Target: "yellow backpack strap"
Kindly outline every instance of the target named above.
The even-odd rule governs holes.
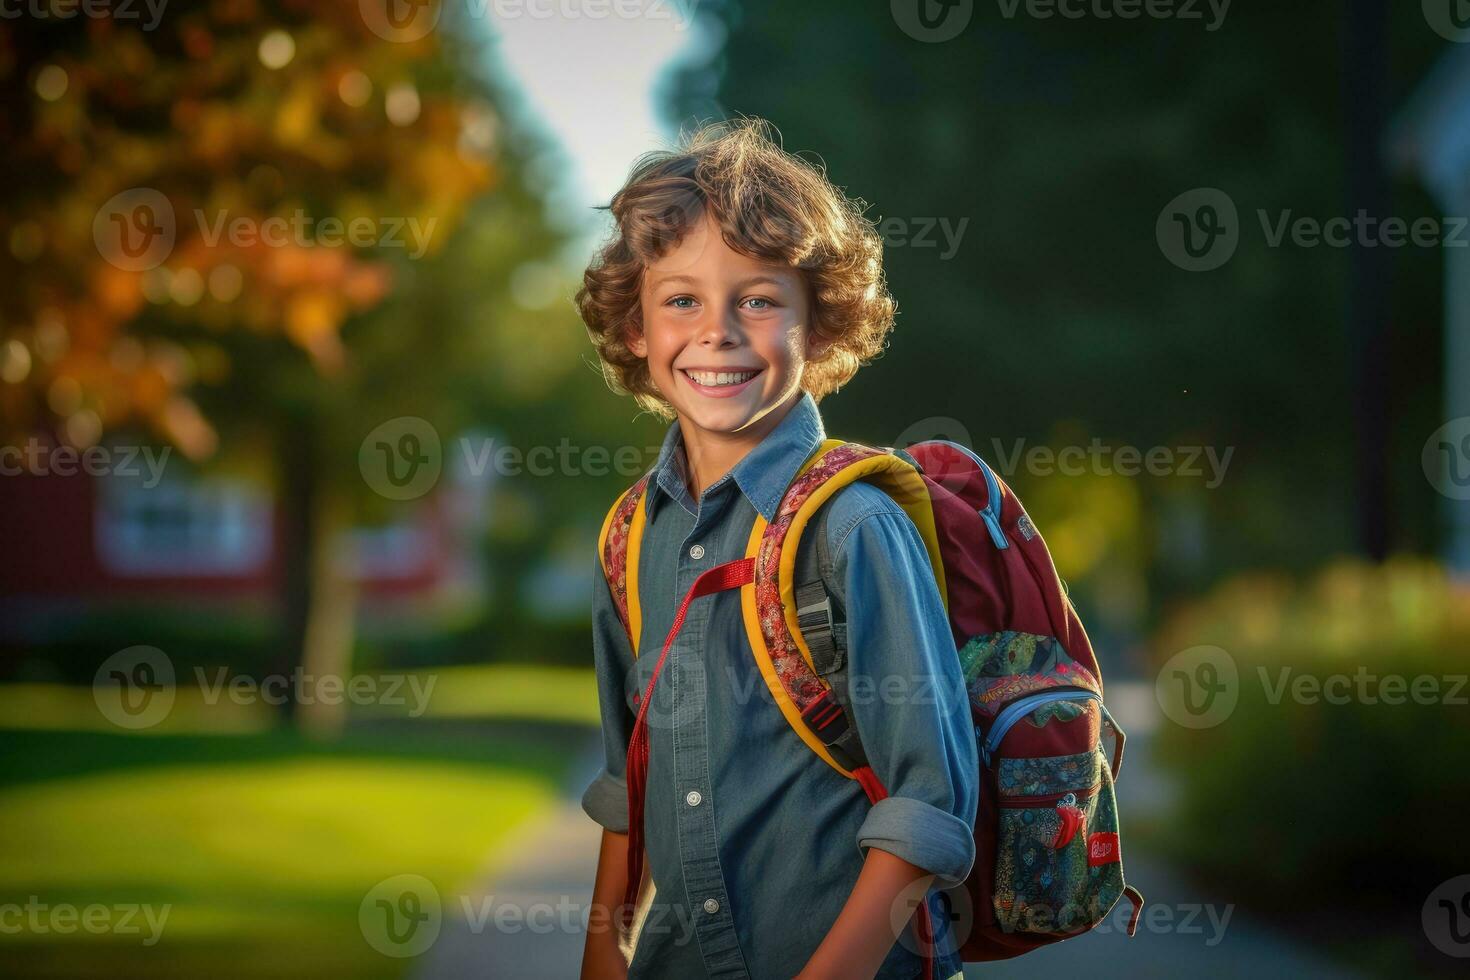
[[[638,596],[638,561],[646,516],[642,503],[650,476],[646,475],[620,496],[606,515],[599,535],[598,551],[605,576],[620,618],[628,634],[634,658],[638,656],[641,631],[641,611]]]
[[[797,473],[780,504],[774,521],[768,523],[758,513],[745,554],[756,560],[754,582],[742,588],[742,607],[748,636],[757,665],[777,705],[793,729],[820,758],[846,778],[862,778],[834,757],[823,729],[838,722],[842,712],[827,683],[816,673],[811,653],[799,630],[795,589],[797,551],[802,533],[817,510],[844,486],[860,479],[879,485],[904,509],[919,531],[933,566],[941,597],[948,612],[948,598],[929,487],[912,462],[888,450],[828,439]]]

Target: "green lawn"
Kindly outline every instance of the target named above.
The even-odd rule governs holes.
[[[438,722],[383,719],[356,723],[342,739],[321,743],[275,727],[253,734],[134,734],[55,730],[55,725],[0,730],[0,975],[67,977],[398,977],[415,961],[386,957],[368,945],[358,911],[374,885],[397,874],[421,875],[438,890],[446,917],[459,908],[459,897],[534,825],[536,815],[555,800],[574,754],[594,732],[554,695],[562,676],[501,674],[500,697],[516,701],[515,718],[487,721],[466,716],[502,714],[447,702]],[[120,924],[132,905],[129,933],[109,925],[93,935],[66,917],[51,923],[53,911]],[[531,721],[538,696],[553,724]],[[12,928],[26,916],[39,916],[43,927]],[[591,683],[584,671],[571,688]],[[462,699],[468,684],[454,684]]]

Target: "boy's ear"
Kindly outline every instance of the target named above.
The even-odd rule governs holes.
[[[822,337],[814,327],[808,331],[806,361],[820,361],[835,341]]]
[[[647,347],[646,340],[640,328],[630,326],[625,329],[625,344],[636,357],[647,358]]]

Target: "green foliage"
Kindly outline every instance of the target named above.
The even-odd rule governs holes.
[[[1344,64],[1342,6],[1326,2],[1232,6],[1220,30],[1187,20],[1084,17],[1005,15],[1006,4],[975,4],[967,27],[950,41],[923,44],[904,33],[883,5],[860,12],[841,0],[709,2],[699,8],[729,41],[706,61],[687,68],[678,120],[739,113],[767,117],[783,131],[788,149],[822,159],[836,183],[871,203],[869,217],[917,224],[924,216],[969,224],[952,259],[901,234],[888,236],[885,263],[900,313],[890,349],[826,405],[830,429],[884,445],[926,415],[959,419],[983,453],[995,438],[1059,447],[1057,422],[1117,445],[1236,447],[1232,469],[1218,491],[1175,478],[1140,477],[1145,536],[1160,539],[1149,569],[1150,611],[1231,571],[1271,564],[1300,571],[1353,546],[1353,344],[1346,322],[1347,250],[1269,245],[1257,212],[1323,219],[1348,213],[1346,125],[1356,107],[1342,103]],[[1439,249],[1395,249],[1388,401],[1393,459],[1412,460],[1437,421],[1440,382],[1423,358],[1440,347]],[[1241,241],[1233,260],[1209,273],[1186,272],[1167,261],[1155,238],[1155,220],[1174,196],[1199,186],[1221,188],[1239,209]],[[1414,4],[1393,4],[1383,41],[1393,73],[1382,96],[1389,109],[1400,106],[1445,47]],[[1435,538],[1431,492],[1410,462],[1393,479],[1397,546],[1429,550]],[[1175,561],[1169,526],[1154,518],[1168,496],[1199,512],[1200,562]],[[1406,175],[1395,186],[1390,213],[1410,220],[1436,211]],[[1102,574],[1075,581],[1084,603],[1107,587]]]
[[[1159,758],[1179,783],[1180,806],[1163,831],[1188,866],[1249,889],[1275,907],[1296,909],[1328,902],[1335,913],[1387,908],[1417,918],[1419,904],[1436,884],[1464,869],[1470,850],[1454,822],[1470,805],[1470,785],[1461,774],[1470,751],[1470,716],[1465,654],[1470,648],[1470,590],[1454,584],[1434,565],[1402,558],[1377,568],[1354,562],[1336,563],[1302,583],[1275,574],[1233,579],[1172,617],[1154,644],[1160,661],[1200,644],[1219,646],[1231,657],[1239,673],[1239,703],[1218,725],[1193,730],[1166,723],[1159,736]]]

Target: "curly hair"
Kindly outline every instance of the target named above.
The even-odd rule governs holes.
[[[575,300],[599,357],[604,378],[615,392],[632,395],[641,407],[667,420],[677,414],[653,384],[646,360],[631,352],[627,340],[642,331],[640,290],[645,267],[675,247],[709,209],[729,247],[748,256],[802,270],[812,302],[812,332],[829,346],[806,366],[801,386],[818,401],[844,384],[881,351],[894,322],[895,302],[887,290],[882,267],[882,241],[859,200],[849,199],[829,181],[823,170],[781,148],[779,133],[763,119],[745,118],[702,126],[683,138],[676,149],[646,153],[636,162],[629,178],[608,206],[617,228],[586,270]]]

